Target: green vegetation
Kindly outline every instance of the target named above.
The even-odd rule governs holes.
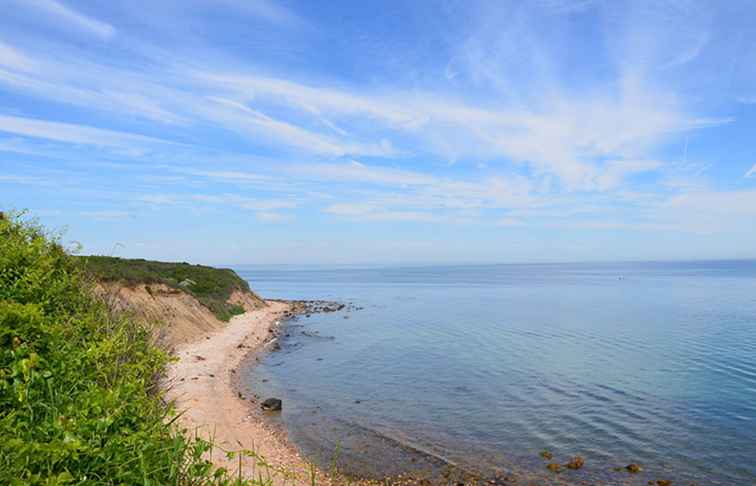
[[[234,290],[250,292],[249,284],[230,269],[221,269],[185,263],[174,263],[151,261],[140,259],[126,259],[103,256],[85,256],[76,258],[82,259],[84,269],[101,282],[118,282],[130,286],[141,284],[164,284],[172,288],[188,292],[211,311],[220,320],[227,321],[233,316],[244,312],[243,307],[226,302]]]
[[[112,312],[94,296],[91,280],[82,269],[83,260],[70,257],[54,239],[49,237],[38,227],[0,214],[0,484],[218,484],[238,484],[240,480],[230,478],[224,470],[216,470],[202,457],[211,445],[200,439],[188,439],[172,425],[173,411],[164,404],[157,381],[169,359],[168,355],[151,343],[150,330],[138,322]],[[243,284],[232,279],[229,272],[220,272],[213,277],[214,286],[200,286],[207,295],[220,295],[220,288]],[[197,278],[205,269],[177,264],[172,278]],[[94,259],[87,262],[99,262],[101,269],[126,267],[114,260]],[[144,265],[144,273],[155,267]]]

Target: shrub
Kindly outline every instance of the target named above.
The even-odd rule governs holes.
[[[231,483],[223,470],[216,471],[202,456],[209,446],[207,442],[187,438],[171,424],[172,410],[164,404],[157,381],[169,359],[168,355],[151,343],[149,330],[139,323],[113,313],[92,293],[92,286],[81,267],[81,260],[69,256],[57,242],[36,225],[22,222],[17,215],[0,218],[0,484],[60,484],[64,483],[147,484],[184,484]]]

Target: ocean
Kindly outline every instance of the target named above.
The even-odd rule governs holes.
[[[303,316],[288,324],[281,351],[268,354],[258,365],[244,370],[244,382],[260,395],[281,397],[285,405],[279,421],[301,452],[324,468],[336,464],[347,473],[371,477],[450,465],[489,476],[500,470],[550,474],[540,453],[546,449],[561,464],[578,454],[586,459],[582,470],[562,472],[560,479],[635,484],[661,478],[687,483],[734,485],[756,484],[756,261],[577,264],[523,264],[447,266],[241,266],[234,268],[264,298],[333,300],[353,304],[357,309]],[[619,469],[633,462],[641,465],[644,471],[636,476]]]

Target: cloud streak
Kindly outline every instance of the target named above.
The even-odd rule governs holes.
[[[103,39],[108,39],[115,35],[116,30],[112,25],[84,15],[66,6],[61,2],[54,0],[24,0],[20,3],[23,7],[32,8],[49,16],[54,19],[74,28],[94,35]]]
[[[71,144],[81,144],[94,146],[129,149],[137,146],[171,143],[161,139],[135,134],[75,124],[46,121],[35,119],[0,115],[0,132],[9,133],[29,137],[38,138]]]

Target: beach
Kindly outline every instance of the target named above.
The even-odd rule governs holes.
[[[275,330],[291,307],[288,303],[270,301],[265,307],[233,317],[226,328],[206,334],[203,338],[176,347],[175,354],[178,360],[169,367],[165,381],[166,398],[174,402],[177,412],[182,413],[177,422],[190,434],[211,440],[215,444],[210,457],[214,464],[237,474],[241,464],[242,476],[270,478],[274,484],[303,484],[309,481],[312,468],[286,440],[283,432],[265,423],[259,401],[252,397],[245,397],[238,392],[236,375],[243,359],[263,350],[275,340]],[[255,454],[239,458],[227,458],[226,451],[248,450]]]

